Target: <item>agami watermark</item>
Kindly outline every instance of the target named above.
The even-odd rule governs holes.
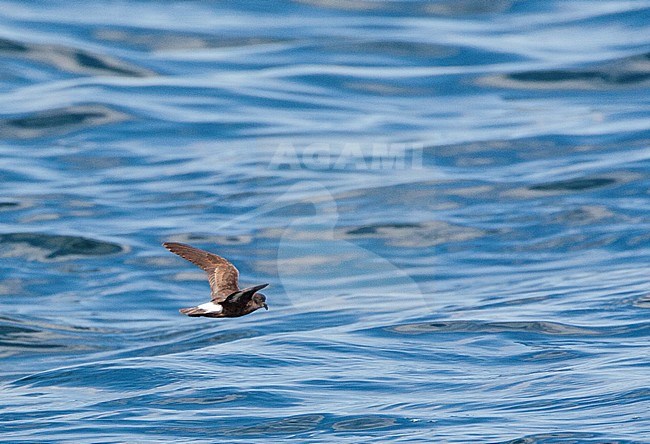
[[[269,165],[269,169],[302,169],[325,170],[396,170],[423,169],[423,148],[422,144],[404,143],[365,143],[351,142],[338,144],[322,142],[313,143],[302,146],[296,146],[289,141],[278,145]]]

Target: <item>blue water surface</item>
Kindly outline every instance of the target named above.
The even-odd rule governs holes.
[[[650,1],[310,0],[258,2],[103,0],[93,2],[1,0],[0,15],[0,439],[5,442],[380,443],[635,443],[650,442],[650,174]],[[177,310],[207,301],[209,289],[203,272],[160,247],[163,241],[183,241],[228,257],[238,266],[244,286],[267,282],[270,309],[236,319],[188,318]]]

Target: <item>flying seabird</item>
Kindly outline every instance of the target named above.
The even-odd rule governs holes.
[[[209,317],[213,318],[228,317],[240,317],[263,307],[268,310],[265,295],[256,292],[266,287],[270,284],[262,284],[240,290],[238,284],[238,269],[227,260],[217,255],[185,244],[173,242],[166,242],[162,245],[173,253],[196,265],[207,273],[211,291],[211,301],[194,307],[179,309],[180,312],[192,317]]]

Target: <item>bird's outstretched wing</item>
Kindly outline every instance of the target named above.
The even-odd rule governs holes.
[[[229,304],[244,304],[248,303],[256,292],[270,285],[267,283],[263,284],[246,288],[230,295],[223,301],[224,305]]]
[[[217,302],[222,302],[231,294],[239,291],[238,282],[238,270],[227,260],[217,255],[185,244],[173,242],[166,242],[162,245],[173,253],[178,255],[183,258],[196,265],[207,273],[211,289],[212,301]]]

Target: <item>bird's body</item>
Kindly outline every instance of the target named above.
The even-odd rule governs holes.
[[[206,302],[208,303],[201,304],[195,307],[185,308],[179,310],[180,312],[189,316],[195,316],[218,317],[223,311],[223,306],[219,304],[215,304],[214,302]]]
[[[162,245],[173,253],[191,262],[207,272],[211,290],[211,301],[194,307],[180,309],[180,312],[192,317],[211,317],[215,318],[226,317],[237,317],[245,315],[263,307],[268,310],[265,295],[256,292],[269,285],[267,284],[258,285],[240,290],[238,283],[238,270],[227,260],[217,255],[185,244],[172,242],[166,242]]]

